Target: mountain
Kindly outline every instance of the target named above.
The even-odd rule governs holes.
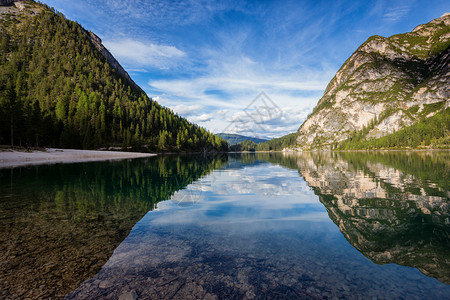
[[[221,133],[215,134],[228,142],[227,143],[231,146],[237,144],[246,140],[251,141],[257,144],[262,143],[268,140],[268,139],[252,137],[235,134],[223,133]]]
[[[93,32],[88,32],[77,23],[66,19],[64,15],[45,5],[31,1],[7,1],[3,0],[0,4],[0,144],[48,146],[93,149],[111,147],[143,151],[208,151],[213,150],[226,151],[228,147],[226,141],[179,116],[169,109],[163,107],[147,96],[143,90],[134,83],[126,72],[102,44],[100,39]]]
[[[360,46],[342,66],[328,85],[323,96],[311,114],[298,130],[297,146],[303,150],[318,149],[333,149],[346,140],[357,137],[362,140],[370,140],[385,136],[433,116],[438,113],[444,116],[438,126],[445,125],[449,118],[450,88],[450,14],[446,13],[442,17],[417,27],[411,32],[396,35],[389,37],[373,36]],[[439,132],[436,137],[445,139],[449,134],[449,129]],[[423,134],[422,139],[427,137]]]

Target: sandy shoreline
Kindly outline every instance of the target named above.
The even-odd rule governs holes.
[[[130,152],[108,151],[85,150],[65,149],[58,149],[50,148],[45,151],[33,151],[29,152],[13,151],[0,151],[0,168],[7,168],[31,165],[45,164],[64,163],[86,162],[93,161],[112,160],[136,158],[155,156],[157,154]]]

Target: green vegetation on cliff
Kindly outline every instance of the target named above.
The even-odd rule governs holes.
[[[90,38],[90,34],[77,23],[66,19],[63,15],[43,5],[30,1],[25,3],[27,8],[21,11],[14,7],[0,11],[0,144],[52,146],[91,149],[112,146],[152,151],[202,151],[214,149],[226,152],[228,146],[226,141],[179,116],[151,99],[122,72],[112,66]]]
[[[380,138],[367,140],[366,137],[367,132],[372,128],[368,127],[365,127],[361,130],[354,132],[351,137],[338,146],[338,150],[360,149],[401,148],[418,148],[422,147],[443,148],[450,148],[450,108],[447,108],[431,117],[425,118],[414,124],[408,127],[403,128],[398,131]]]

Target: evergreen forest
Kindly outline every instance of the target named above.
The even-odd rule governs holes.
[[[230,151],[251,151],[249,152],[258,151],[281,151],[285,148],[293,148],[296,144],[297,133],[291,133],[286,135],[279,138],[276,138],[257,144],[252,141],[248,140],[243,141],[237,144],[230,146]]]
[[[141,89],[112,66],[89,38],[89,33],[77,23],[66,19],[64,15],[44,5],[26,1],[26,9],[17,13],[1,14],[0,20],[0,144],[89,149],[112,147],[144,151],[204,152],[209,151],[227,151],[228,147],[226,141],[204,129],[189,122],[150,98]]]

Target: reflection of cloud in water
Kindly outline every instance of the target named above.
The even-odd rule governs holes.
[[[312,191],[299,176],[297,172],[274,165],[264,164],[244,168],[239,170],[219,170],[192,184],[185,189],[176,192],[172,200],[172,204],[159,203],[158,209],[173,209],[173,204],[178,205],[177,199],[188,201],[196,195],[194,207],[184,208],[173,215],[157,217],[151,221],[156,224],[198,224],[207,225],[227,223],[245,223],[245,229],[257,230],[261,224],[268,221],[283,220],[287,221],[300,220],[313,220],[317,222],[328,220],[327,214]],[[248,226],[253,222],[255,226]]]
[[[226,171],[230,179],[225,185],[228,190],[242,194],[251,194],[257,196],[280,196],[305,195],[312,194],[308,186],[303,180],[299,180],[297,171],[287,170],[279,166],[273,165],[265,164],[244,168],[241,172],[237,172],[234,170]],[[269,173],[267,169],[271,170]]]

